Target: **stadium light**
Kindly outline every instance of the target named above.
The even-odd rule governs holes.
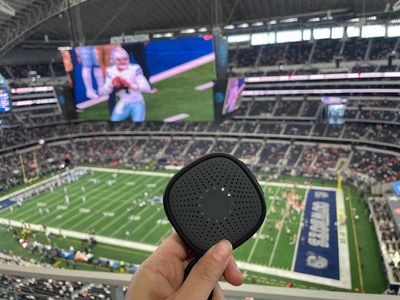
[[[187,28],[189,29],[184,29],[179,32],[182,34],[186,34],[195,33],[195,29],[191,28]]]
[[[297,22],[298,20],[298,18],[296,17],[292,18],[289,18],[280,20],[280,23],[290,23]]]
[[[207,28],[206,27],[202,27],[198,29],[198,32],[207,32]]]
[[[233,29],[236,27],[233,25],[227,25],[223,27],[223,28],[228,30]]]
[[[319,22],[321,19],[318,17],[314,17],[316,18],[311,18],[307,21],[310,22]]]
[[[248,28],[249,26],[249,24],[247,23],[243,23],[237,26],[239,28]]]
[[[229,35],[227,39],[228,43],[237,43],[246,42],[250,41],[250,34],[243,34],[239,35]]]
[[[60,51],[67,50],[72,50],[72,47],[67,46],[64,46],[56,48]]]
[[[334,18],[331,16],[326,16],[321,19],[321,20],[326,21],[327,20],[331,20]]]
[[[360,21],[360,19],[358,18],[352,18],[348,20],[348,22],[353,23],[361,22]]]
[[[2,0],[0,0],[0,11],[6,14],[11,16],[15,16],[16,11],[14,11],[16,10],[9,5],[9,4]]]
[[[256,27],[262,26],[265,24],[262,22],[254,22],[256,23],[252,23],[251,26]]]

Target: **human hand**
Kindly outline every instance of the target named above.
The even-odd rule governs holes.
[[[117,76],[118,77],[114,77],[111,82],[113,87],[116,92],[117,92],[124,88],[124,86],[121,80],[123,79],[121,78]]]
[[[120,82],[123,86],[125,88],[129,88],[127,89],[131,88],[131,84],[126,80],[124,78],[120,78]]]
[[[133,277],[129,288],[125,296],[125,300],[146,299],[207,299],[213,290],[213,299],[225,299],[218,282],[219,278],[223,275],[226,281],[236,286],[241,285],[243,281],[241,273],[236,264],[232,256],[232,245],[226,240],[221,241],[209,249],[199,260],[194,266],[185,281],[183,282],[185,269],[188,264],[194,257],[193,255],[175,232],[168,237],[150,257],[145,260]]]

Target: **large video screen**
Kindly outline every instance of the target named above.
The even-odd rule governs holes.
[[[231,113],[235,111],[239,108],[241,101],[241,94],[243,90],[245,87],[245,81],[244,77],[240,78],[236,77],[228,79],[224,103],[222,114],[225,115],[229,113]]]
[[[0,88],[0,113],[9,112],[11,111],[10,98],[9,94],[7,89],[3,88]]]
[[[330,125],[340,125],[344,124],[344,116],[346,108],[346,103],[349,101],[345,98],[325,96],[321,99],[322,104],[327,108],[327,120]]]
[[[202,121],[213,121],[212,82],[215,78],[214,54],[211,36],[154,41],[143,43],[116,45],[86,46],[62,51],[64,65],[73,87],[75,100],[79,119],[92,120],[131,121],[135,122],[150,121],[174,121],[179,120]]]

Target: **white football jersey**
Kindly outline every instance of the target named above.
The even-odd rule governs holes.
[[[149,83],[145,77],[144,78],[143,72],[140,66],[136,64],[129,64],[127,68],[120,70],[115,66],[111,66],[107,68],[106,73],[106,81],[103,90],[102,94],[110,94],[113,90],[112,80],[117,77],[119,77],[125,80],[131,84],[131,88],[124,88],[117,92],[120,101],[127,102],[131,102],[144,101],[142,94],[142,92],[151,92],[151,87]]]

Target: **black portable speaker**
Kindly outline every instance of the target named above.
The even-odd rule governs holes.
[[[165,212],[173,227],[181,238],[195,254],[197,260],[211,247],[222,239],[226,239],[230,241],[234,249],[241,245],[257,231],[263,222],[266,214],[266,205],[262,189],[254,176],[245,164],[231,155],[223,153],[214,153],[203,157],[189,164],[172,177],[166,188],[163,199]]]

